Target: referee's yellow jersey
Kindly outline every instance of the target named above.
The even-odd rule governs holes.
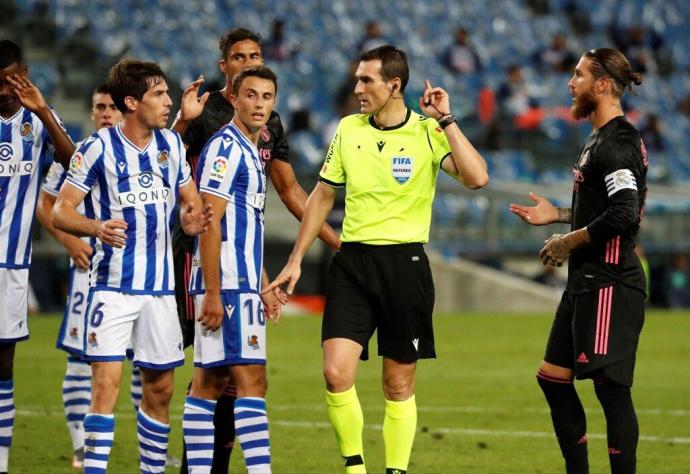
[[[320,173],[320,180],[329,186],[346,188],[345,216],[341,238],[342,242],[358,242],[375,245],[428,242],[432,206],[437,175],[443,159],[450,154],[450,148],[444,133],[436,121],[408,110],[403,124],[383,129],[378,128],[370,114],[356,114],[343,118],[340,122]]]

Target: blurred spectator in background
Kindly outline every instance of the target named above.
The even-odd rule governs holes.
[[[391,43],[383,34],[379,23],[375,20],[368,20],[365,25],[365,34],[358,44],[357,49],[361,52],[365,52],[380,46]]]
[[[468,31],[464,28],[458,28],[455,33],[455,40],[445,51],[442,57],[442,63],[449,71],[461,74],[472,74],[481,70],[481,61],[475,49],[470,43]]]
[[[668,301],[671,308],[686,308],[690,307],[690,299],[689,270],[688,259],[686,255],[679,254],[675,256],[668,274],[667,286],[668,290]]]
[[[677,107],[678,112],[679,112],[687,117],[690,117],[690,93],[682,100],[681,100]]]
[[[264,58],[267,60],[281,62],[292,58],[296,52],[289,45],[285,38],[285,22],[281,19],[276,19],[273,23],[270,37],[265,41],[263,46]]]
[[[662,126],[657,115],[652,113],[647,116],[646,121],[640,130],[640,135],[645,146],[648,151],[664,151],[665,147],[663,137]]]
[[[568,47],[566,37],[560,33],[553,36],[552,41],[550,46],[544,49],[538,50],[533,57],[534,63],[541,72],[548,72],[552,71],[557,73],[570,72],[574,67],[578,59],[572,51]]]
[[[515,117],[525,112],[529,109],[531,102],[523,76],[521,67],[516,64],[512,64],[506,69],[507,79],[502,83],[497,92],[496,97],[499,110],[499,113],[511,117]]]
[[[311,126],[311,118],[309,110],[305,108],[301,108],[292,113],[290,125],[287,135],[288,141],[291,145],[289,152],[291,162],[296,170],[311,172],[315,171],[323,161],[324,155],[322,152],[323,148],[319,135],[315,133]]]

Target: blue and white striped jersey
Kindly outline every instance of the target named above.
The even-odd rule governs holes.
[[[54,148],[49,133],[39,118],[23,106],[14,116],[6,120],[0,117],[0,268],[29,268],[31,259],[31,229],[38,195],[43,175],[53,160]]]
[[[99,220],[122,219],[128,224],[125,247],[118,249],[97,240],[91,266],[90,286],[97,290],[111,290],[131,294],[150,294],[157,295],[174,294],[174,278],[170,237],[172,226],[177,216],[177,199],[179,187],[191,181],[189,168],[184,158],[185,150],[178,134],[166,129],[154,130],[150,144],[143,150],[136,147],[121,133],[121,125],[103,128],[84,141],[72,157],[66,182],[89,194],[85,212],[86,217]]]
[[[226,211],[221,221],[221,247],[220,258],[221,290],[236,290],[244,292],[256,292],[260,291],[263,253],[264,221],[264,207],[266,187],[266,177],[263,163],[255,146],[241,132],[234,124],[230,123],[217,132],[202,150],[197,167],[197,180],[200,192],[212,194],[227,200]],[[196,239],[190,286],[190,294],[202,294],[205,288],[200,264],[199,239]]]

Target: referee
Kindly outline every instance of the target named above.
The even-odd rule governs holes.
[[[386,406],[383,428],[387,473],[406,473],[416,428],[415,373],[417,359],[435,357],[432,317],[434,290],[430,269],[423,245],[428,239],[436,177],[440,168],[470,189],[479,189],[488,183],[486,162],[460,130],[451,112],[448,93],[426,81],[420,108],[426,116],[416,114],[404,104],[404,92],[410,75],[406,55],[402,50],[386,45],[364,53],[356,73],[357,84],[354,91],[360,102],[361,112],[341,119],[320,173],[320,181],[310,196],[296,243],[287,265],[266,291],[286,283],[291,294],[300,276],[302,259],[324,223],[333,205],[337,188],[347,188],[341,251],[335,255],[330,267],[322,332],[328,411],[348,473],[365,473],[362,441],[363,415],[354,386],[358,359],[367,360],[369,339],[376,329],[379,353],[383,358],[383,388]]]

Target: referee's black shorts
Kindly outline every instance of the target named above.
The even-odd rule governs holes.
[[[434,299],[434,287],[429,263],[422,244],[374,245],[347,242],[342,244],[341,250],[334,256],[330,266],[326,292],[326,304],[322,327],[322,341],[333,338],[348,338],[363,346],[361,360],[368,360],[368,341],[377,329],[378,355],[407,363],[424,358],[436,358],[432,318]]]
[[[599,374],[624,386],[632,386],[639,336],[644,322],[645,296],[642,291],[619,284],[615,284],[585,293],[574,295],[565,291],[556,313],[547,345],[544,360],[549,363],[574,370],[575,376],[579,379],[591,378]]]

